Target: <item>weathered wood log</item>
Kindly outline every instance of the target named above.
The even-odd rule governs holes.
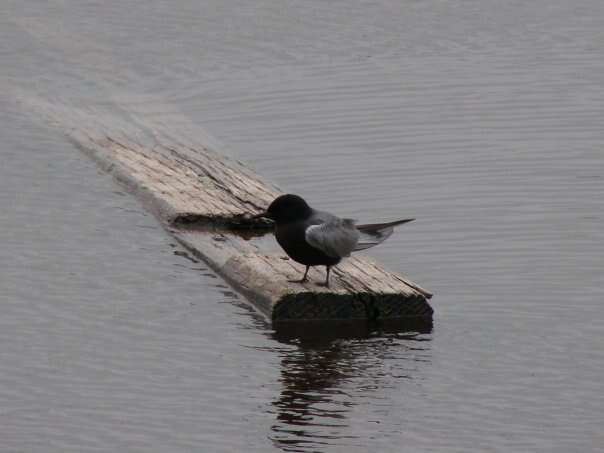
[[[172,231],[187,248],[197,252],[230,283],[253,302],[259,310],[277,321],[308,319],[345,319],[422,318],[431,317],[432,310],[425,299],[432,297],[428,292],[398,275],[382,268],[374,261],[364,256],[354,256],[345,260],[332,271],[333,280],[330,288],[319,287],[315,282],[325,278],[324,269],[312,268],[309,273],[310,281],[304,284],[294,283],[287,281],[299,277],[303,267],[290,259],[275,247],[268,244],[264,239],[247,238],[232,231],[217,230],[204,232],[179,228]]]
[[[324,269],[311,269],[311,281],[305,284],[289,283],[288,279],[298,277],[303,268],[288,258],[271,237],[267,237],[266,221],[251,220],[251,215],[262,212],[275,197],[282,193],[277,187],[261,178],[242,163],[215,151],[205,140],[194,139],[180,128],[166,127],[131,113],[127,121],[119,123],[105,112],[94,111],[88,106],[85,110],[29,99],[35,110],[60,127],[74,144],[94,158],[141,199],[162,221],[168,230],[184,245],[204,260],[236,289],[249,298],[259,310],[274,321],[331,319],[391,319],[404,318],[431,319],[432,309],[427,302],[432,294],[397,274],[387,271],[366,256],[357,255],[345,260],[332,271],[332,288],[318,287],[313,281],[324,279]]]

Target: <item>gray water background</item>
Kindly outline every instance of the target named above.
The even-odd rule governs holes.
[[[223,452],[310,451],[333,452],[604,452],[604,256],[604,3],[596,1],[302,1],[3,1],[0,14],[0,452]],[[66,140],[60,130],[44,123],[20,101],[24,93],[60,105],[101,105],[118,117],[125,108],[153,120],[186,118],[217,137],[226,149],[287,190],[304,195],[315,206],[364,221],[412,216],[418,218],[369,254],[436,293],[434,331],[420,334],[365,332],[351,338],[283,339],[206,267],[187,254],[138,203]]]

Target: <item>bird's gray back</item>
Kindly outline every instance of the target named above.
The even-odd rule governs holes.
[[[360,234],[355,225],[355,221],[351,219],[343,219],[327,212],[315,210],[308,221],[309,225],[306,229],[305,237],[307,242],[312,246],[322,251],[329,256],[342,258],[350,255],[357,245]]]
[[[313,212],[309,220],[309,224],[315,224],[325,223],[336,220],[341,220],[340,218],[328,212],[324,211],[314,210],[313,208]]]

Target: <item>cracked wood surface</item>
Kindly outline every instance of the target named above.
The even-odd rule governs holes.
[[[129,110],[127,121],[88,106],[84,109],[46,102],[35,98],[19,99],[51,123],[58,126],[76,146],[88,154],[142,200],[163,222],[166,227],[180,242],[205,261],[234,287],[251,300],[260,311],[275,321],[322,319],[431,319],[432,309],[427,302],[431,294],[403,277],[386,270],[366,256],[356,255],[345,260],[332,271],[331,288],[327,289],[315,283],[325,279],[325,268],[312,268],[309,274],[310,282],[303,284],[286,281],[300,277],[304,267],[287,258],[270,235],[235,230],[242,225],[253,226],[249,216],[263,211],[281,191],[238,161],[216,152],[209,136],[200,135],[195,124],[183,128],[184,120],[170,125],[154,122],[147,116],[138,116]]]

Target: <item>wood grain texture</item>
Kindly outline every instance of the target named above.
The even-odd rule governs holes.
[[[91,156],[138,197],[160,218],[167,229],[185,246],[205,261],[273,321],[380,319],[431,319],[433,310],[427,302],[432,294],[401,276],[388,271],[366,256],[358,255],[346,259],[332,270],[331,288],[320,287],[315,283],[325,279],[325,268],[311,268],[309,282],[302,284],[287,281],[300,277],[304,267],[290,260],[277,246],[264,221],[251,220],[252,215],[262,212],[282,191],[256,174],[242,163],[217,152],[203,136],[193,133],[194,125],[183,128],[184,120],[175,127],[159,123],[129,113],[128,121],[120,122],[109,115],[89,107],[79,109],[28,98],[26,102],[53,124],[58,125],[76,146]]]

